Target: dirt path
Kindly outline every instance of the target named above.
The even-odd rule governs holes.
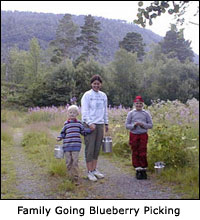
[[[98,164],[99,169],[105,176],[105,178],[94,182],[89,181],[87,178],[86,168],[84,158],[84,144],[81,150],[80,155],[79,168],[80,166],[80,184],[76,188],[75,192],[66,192],[65,195],[58,195],[55,190],[52,190],[53,180],[48,174],[45,174],[44,169],[34,164],[29,160],[20,143],[22,139],[23,133],[22,129],[17,129],[14,138],[15,146],[13,152],[13,158],[16,170],[17,181],[16,182],[16,187],[21,194],[20,198],[25,199],[180,199],[179,195],[173,193],[170,189],[157,184],[154,178],[150,177],[146,180],[136,180],[134,172],[128,172],[118,163],[115,164],[108,159],[102,156],[99,157]],[[52,135],[56,137],[57,132],[52,132]]]
[[[21,146],[21,142],[23,135],[23,130],[19,128],[15,130],[14,138],[14,142],[15,144],[13,148],[13,158],[16,171],[16,187],[18,191],[19,193],[20,191],[20,198],[23,199],[53,199],[54,197],[51,193],[50,187],[48,179],[48,176],[44,174],[41,167],[37,166],[37,165],[32,163],[27,157],[26,153],[24,151],[23,147]]]
[[[180,195],[174,194],[170,188],[159,185],[154,178],[149,175],[147,180],[137,180],[135,177],[135,173],[128,171],[124,168],[120,167],[120,164],[114,163],[102,156],[100,156],[98,162],[98,168],[105,176],[105,178],[97,181],[98,182],[92,182],[86,179],[85,179],[83,184],[85,184],[85,189],[88,193],[87,199],[177,199],[181,198]],[[84,159],[84,152],[83,147],[81,151],[80,163],[81,171],[83,176],[86,176],[86,171]]]

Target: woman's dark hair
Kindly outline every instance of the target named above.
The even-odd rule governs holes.
[[[91,84],[96,80],[98,80],[101,84],[102,82],[102,80],[100,76],[98,75],[93,75],[91,79]]]

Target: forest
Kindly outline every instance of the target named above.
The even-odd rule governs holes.
[[[102,90],[108,95],[109,105],[131,107],[134,96],[139,94],[143,96],[147,105],[151,104],[152,100],[178,100],[185,102],[189,99],[194,98],[199,99],[199,66],[194,61],[195,55],[190,46],[191,42],[185,40],[183,31],[180,31],[172,24],[164,39],[148,30],[143,29],[134,24],[128,24],[124,21],[118,20],[105,19],[101,17],[85,16],[73,16],[69,14],[60,15],[40,13],[20,12],[9,12],[2,11],[2,46],[1,69],[1,83],[2,89],[1,104],[8,107],[23,106],[24,108],[38,106],[57,106],[66,105],[71,99],[75,97],[80,105],[80,100],[84,92],[90,88],[90,79],[92,75],[97,74],[101,75],[103,79],[103,86]]]

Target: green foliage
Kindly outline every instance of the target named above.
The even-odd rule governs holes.
[[[50,45],[54,47],[54,54],[52,58],[51,57],[51,61],[58,64],[59,63],[67,58],[73,58],[76,56],[77,52],[78,51],[74,49],[77,45],[76,37],[78,30],[78,25],[75,24],[72,20],[72,15],[68,14],[65,14],[61,20],[60,19],[58,27],[56,31],[56,36],[55,40],[51,41],[50,44]]]
[[[140,73],[139,66],[137,62],[137,55],[126,51],[127,50],[121,49],[116,53],[115,58],[116,59],[112,62],[110,70],[111,74],[111,80],[113,83],[113,87],[111,87],[109,92],[109,96],[112,101],[112,104],[116,105],[120,105],[121,104],[124,106],[132,106],[132,101],[137,92],[137,84],[138,74]]]
[[[118,133],[116,136],[117,140],[113,145],[113,151],[114,155],[118,156],[116,157],[125,158],[130,158],[131,153],[130,144],[129,146],[128,141],[127,134],[122,134]]]
[[[158,38],[150,40],[153,35],[143,31],[140,36],[137,30],[131,29],[132,25],[128,26],[124,23],[124,28],[117,22],[107,20],[100,18],[96,20],[91,16],[85,16],[85,22],[81,29],[80,43],[87,48],[88,52],[84,51],[77,59],[74,59],[73,47],[70,50],[70,46],[75,45],[70,41],[66,41],[66,39],[74,39],[76,26],[73,19],[80,25],[79,19],[70,15],[66,15],[60,20],[55,39],[52,43],[54,48],[49,47],[47,51],[40,48],[41,41],[40,37],[29,40],[29,51],[25,51],[17,48],[11,48],[8,56],[1,65],[2,73],[1,86],[2,84],[1,103],[3,107],[16,108],[25,108],[37,106],[53,106],[67,105],[72,97],[76,97],[79,105],[82,95],[91,88],[90,81],[91,76],[95,74],[101,75],[103,79],[103,84],[102,91],[106,92],[109,105],[122,105],[128,107],[132,107],[132,100],[136,95],[140,95],[145,99],[145,103],[150,105],[152,100],[157,99],[168,100],[173,100],[178,99],[184,102],[194,97],[199,100],[199,67],[192,62],[192,54],[190,48],[190,42],[184,40],[182,31],[177,31],[176,26],[172,26],[169,32],[163,42],[156,45],[151,51],[147,52],[142,62],[137,62],[143,55],[143,49],[134,43],[137,42],[141,46],[141,39],[144,39],[145,44],[152,42],[157,42]],[[117,51],[113,60],[106,66],[94,61],[95,52],[98,44],[103,51],[97,58],[103,61],[104,57],[108,56],[112,53],[109,44]],[[60,54],[53,65],[50,61],[53,55],[53,48]],[[9,19],[5,21],[10,25],[11,29],[16,31],[13,26],[14,19]],[[118,43],[127,50],[121,49],[119,51]],[[21,13],[17,13],[18,17],[16,19],[21,19]],[[99,44],[98,35],[104,45]],[[66,54],[62,54],[62,51],[65,46]],[[86,43],[86,41],[91,43],[91,49]],[[14,13],[7,13],[12,16],[15,18]],[[106,28],[109,24],[113,29]],[[35,24],[35,19],[32,23],[29,21],[31,25]],[[118,40],[112,40],[116,35]],[[177,48],[173,43],[178,43]],[[173,33],[172,39],[169,33]],[[71,59],[65,59],[68,55]],[[31,14],[29,18],[33,18]],[[85,52],[88,56],[84,55]]]
[[[98,51],[97,45],[100,43],[97,36],[99,31],[101,30],[100,26],[100,22],[95,21],[94,17],[90,15],[84,17],[85,21],[85,22],[83,26],[81,26],[81,36],[77,38],[79,45],[83,46],[82,47],[82,56],[88,60],[90,56],[96,57],[95,56],[97,55]]]
[[[6,63],[5,64],[5,76],[6,74],[5,79],[6,80],[13,83],[19,84],[25,80],[26,74],[28,70],[28,54],[26,51],[20,50],[15,46],[16,47],[11,48],[9,51]]]
[[[175,25],[171,25],[171,30],[166,33],[166,36],[165,36],[163,41],[159,42],[159,43],[161,46],[162,53],[167,54],[168,57],[171,58],[178,58],[182,63],[186,61],[186,59],[189,59],[191,61],[193,60],[194,54],[191,47],[190,48],[191,43],[189,40],[185,40],[183,36],[183,30],[179,31],[177,29]]]
[[[146,27],[147,21],[149,25],[152,25],[153,23],[152,19],[154,19],[163,14],[167,12],[170,14],[168,15],[176,14],[178,15],[177,22],[180,22],[182,25],[184,21],[184,19],[180,19],[179,17],[185,13],[187,4],[190,2],[188,1],[182,1],[178,2],[172,1],[150,1],[149,3],[150,5],[146,7],[143,8],[143,1],[141,1],[138,3],[138,7],[139,6],[137,15],[138,19],[136,19],[133,21],[137,24],[141,25],[142,27]]]
[[[137,53],[137,56],[139,60],[142,60],[142,58],[144,55],[145,54],[144,49],[145,44],[143,43],[143,39],[141,35],[141,34],[134,32],[130,32],[132,33],[127,33],[127,34],[122,41],[119,42],[119,47],[124,49],[128,51],[128,52]]]
[[[154,126],[153,131],[149,133],[150,135],[150,139],[149,143],[148,154],[149,168],[153,170],[154,164],[155,162],[159,161],[163,161],[166,163],[166,167],[172,167],[174,168],[187,166],[189,162],[188,154],[186,149],[187,145],[186,145],[184,140],[185,134],[188,131],[182,127],[176,125],[170,126],[169,126],[165,124],[159,124]]]
[[[46,90],[43,100],[46,99],[47,106],[54,105],[58,106],[59,105],[65,105],[69,102],[71,98],[76,96],[76,77],[74,68],[71,61],[70,60],[66,60],[66,61],[62,63],[50,74],[46,75],[44,81],[43,80],[44,87]]]
[[[30,40],[30,46],[29,55],[29,59],[28,70],[29,74],[26,75],[26,82],[28,83],[33,82],[34,78],[36,78],[38,76],[40,69],[41,51],[39,43],[37,39],[38,38],[34,38]]]
[[[199,78],[198,73],[198,67],[194,65],[190,65],[185,64],[181,65],[181,63],[176,60],[171,59],[166,62],[160,69],[160,73],[157,79],[157,93],[159,94],[159,98],[163,100],[168,100],[166,99],[173,100],[178,99],[184,102],[188,99],[190,99],[194,97],[198,98],[198,93],[196,90],[198,87],[197,83],[196,83]]]
[[[76,92],[74,95],[77,97],[79,104],[82,97],[82,96],[87,90],[91,89],[91,87],[90,80],[92,76],[96,74],[100,75],[103,79],[103,88],[106,83],[104,80],[104,68],[92,59],[90,61],[86,62],[82,62],[77,66],[75,70],[75,74],[76,78],[75,77],[76,85]]]
[[[167,99],[172,100],[178,99],[184,102],[193,97],[199,99],[199,91],[198,93],[199,87],[198,83],[199,77],[199,67],[191,62],[182,63],[176,59],[170,59],[165,55],[161,53],[159,45],[157,47],[150,52],[144,61],[141,65],[141,70],[146,70],[140,76],[138,82],[138,93],[142,95],[145,100],[145,103],[149,105],[151,104],[151,100],[159,99],[167,101]]]

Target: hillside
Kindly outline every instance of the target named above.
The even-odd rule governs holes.
[[[29,40],[34,37],[38,38],[40,45],[43,49],[47,48],[49,42],[55,38],[56,29],[60,19],[62,18],[64,14],[35,13],[30,12],[8,11],[2,11],[1,13],[2,23],[1,27],[2,31],[1,42],[2,44],[3,54],[6,48],[14,46],[16,44],[21,49],[27,50],[29,47]],[[101,23],[101,30],[99,34],[99,38],[101,42],[99,46],[99,52],[100,56],[99,61],[104,63],[109,61],[113,59],[114,54],[118,48],[118,42],[121,41],[128,32],[138,32],[143,36],[144,42],[148,45],[159,42],[163,38],[158,35],[148,30],[143,29],[134,24],[126,23],[122,20],[106,19],[102,17],[95,17],[95,19]],[[73,15],[73,19],[75,23],[79,25],[83,25],[84,21],[84,15],[77,16]]]
[[[64,14],[40,13],[12,11],[1,11],[1,33],[2,57],[4,57],[8,48],[12,47],[16,45],[21,49],[28,50],[29,46],[29,42],[31,38],[36,37],[39,41],[41,48],[46,49],[48,46],[49,42],[55,38],[56,29],[60,19],[62,18]],[[99,55],[98,60],[102,63],[106,63],[112,60],[117,49],[119,49],[118,44],[125,36],[129,32],[136,32],[141,34],[144,40],[144,43],[147,45],[145,49],[148,50],[150,45],[153,43],[156,43],[162,40],[162,37],[156,34],[149,30],[141,28],[133,23],[127,23],[122,20],[107,19],[102,17],[95,17],[95,19],[101,23],[101,30],[99,34],[99,40],[102,42],[99,46]],[[84,15],[77,16],[73,15],[73,21],[80,26],[84,24]],[[195,58],[198,60],[198,57]]]

